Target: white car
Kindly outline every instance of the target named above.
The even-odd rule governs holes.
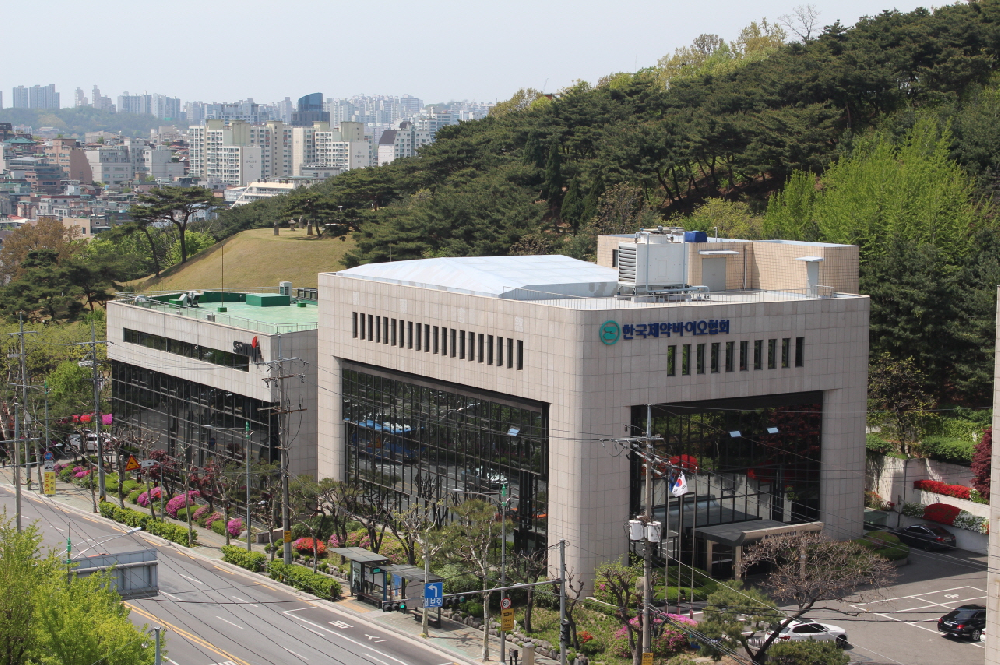
[[[798,621],[792,621],[780,631],[776,641],[805,641],[809,640],[820,641],[834,641],[842,648],[848,645],[846,630],[838,626],[816,622],[805,619]],[[773,631],[768,631],[764,637],[770,637]]]

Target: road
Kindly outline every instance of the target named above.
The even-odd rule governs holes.
[[[160,625],[167,629],[168,660],[178,665],[257,665],[294,663],[356,665],[450,665],[456,659],[372,624],[357,616],[307,601],[261,577],[236,574],[201,557],[193,557],[176,548],[145,541],[142,533],[121,535],[126,528],[110,524],[100,518],[82,515],[25,492],[23,498],[23,523],[36,523],[44,537],[43,545],[65,552],[67,534],[72,538],[74,557],[105,537],[120,535],[87,551],[87,555],[132,551],[154,547],[158,550],[159,597],[128,602],[135,625]],[[0,503],[13,516],[14,490],[8,486],[0,487]]]

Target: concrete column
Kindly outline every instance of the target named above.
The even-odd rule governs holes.
[[[990,532],[988,556],[987,599],[987,618],[985,652],[985,665],[1000,665],[1000,607],[1000,574],[996,571],[1000,560],[1000,539],[994,535],[1000,533],[1000,445],[994,444],[992,448],[990,506]],[[993,428],[994,436],[1000,435],[1000,368],[1000,355],[997,355],[994,371],[994,403]],[[996,348],[1000,349],[1000,340]]]

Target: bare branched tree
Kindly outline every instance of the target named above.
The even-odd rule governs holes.
[[[820,12],[815,5],[800,5],[793,8],[792,13],[783,15],[779,17],[778,22],[802,40],[802,42],[809,42],[820,29],[819,18]]]

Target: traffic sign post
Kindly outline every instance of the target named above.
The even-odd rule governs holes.
[[[429,583],[424,585],[423,607],[428,608],[439,608],[443,606],[443,582]]]
[[[514,609],[502,609],[501,614],[501,631],[506,632],[514,631]]]
[[[141,466],[137,459],[131,454],[125,467],[125,472],[140,470]],[[146,460],[149,461],[154,461],[152,460]]]
[[[503,598],[501,601],[501,609],[506,610],[511,608],[512,602],[511,600],[508,596],[507,598]]]

